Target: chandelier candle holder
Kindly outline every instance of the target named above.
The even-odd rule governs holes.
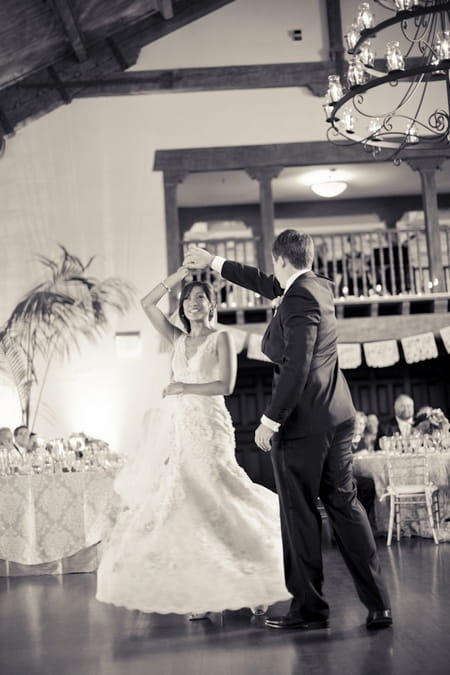
[[[383,13],[382,20],[375,24],[375,15],[369,2],[360,3],[357,9],[357,16],[344,36],[344,40],[349,58],[346,81],[342,83],[338,75],[330,75],[324,108],[328,129],[327,138],[336,145],[360,145],[375,157],[390,158],[399,164],[403,152],[414,146],[421,149],[448,149],[450,145],[449,111],[450,107],[450,3],[443,0],[373,0]]]

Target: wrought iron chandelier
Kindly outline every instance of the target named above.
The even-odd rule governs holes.
[[[398,163],[409,148],[437,150],[450,147],[449,111],[450,107],[450,3],[442,0],[373,0],[383,11],[382,20],[377,23],[369,2],[362,2],[358,7],[357,16],[344,37],[349,60],[346,84],[342,84],[339,75],[330,75],[324,110],[329,127],[327,134],[329,141],[339,145],[359,144],[375,157],[390,158]]]

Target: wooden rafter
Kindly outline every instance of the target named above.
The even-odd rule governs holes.
[[[159,12],[166,21],[174,17],[174,12],[172,0],[156,0],[156,4]]]
[[[154,169],[164,171],[176,169],[180,171],[192,172],[242,169],[250,166],[254,167],[263,166],[308,166],[328,164],[374,163],[374,159],[370,153],[361,152],[361,146],[337,146],[327,141],[314,141],[316,142],[287,143],[268,145],[244,146],[235,146],[162,150],[157,151],[155,155]],[[435,156],[436,151],[416,151],[412,148],[405,156],[405,160],[415,157]],[[450,149],[440,151],[439,157],[450,159]]]
[[[342,25],[340,4],[339,0],[326,0],[327,28],[328,34],[329,56],[330,61],[334,66],[334,72],[343,77],[344,73],[344,47],[342,37]]]
[[[88,58],[88,54],[84,42],[83,36],[78,26],[76,18],[72,7],[71,0],[52,0],[52,4],[64,28],[66,34],[74,52],[77,58],[80,62],[84,61]]]
[[[328,73],[333,72],[333,65],[326,62],[305,62],[301,63],[289,63],[237,66],[175,69],[167,70],[141,71],[109,75],[100,79],[77,78],[76,80],[62,79],[64,86],[71,91],[74,97],[119,96],[130,94],[142,94],[167,92],[200,91],[293,87],[308,87],[314,95],[323,96],[326,90]],[[35,79],[31,82],[22,82],[21,87],[36,89],[48,89],[54,85],[47,79]]]

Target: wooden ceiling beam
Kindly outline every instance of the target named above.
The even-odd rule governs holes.
[[[64,87],[72,91],[72,95],[77,98],[101,96],[122,96],[130,94],[142,94],[172,92],[207,91],[289,87],[307,87],[314,95],[323,96],[326,90],[328,74],[332,72],[332,65],[326,62],[306,62],[256,65],[141,71],[114,74],[95,79],[79,77],[75,80],[63,79]],[[34,78],[32,82],[24,82],[20,85],[26,88],[41,89],[51,87],[51,83],[46,79]]]
[[[73,50],[77,58],[80,62],[84,61],[88,58],[88,54],[84,42],[83,36],[79,28],[72,5],[71,0],[52,0],[52,5],[62,24],[65,32]]]
[[[344,55],[345,51],[342,36],[342,30],[341,7],[340,0],[326,0],[327,27],[329,50],[329,57],[330,61],[334,66],[334,73],[338,74],[342,78],[344,75],[344,63],[345,65]]]
[[[159,12],[166,21],[174,17],[174,12],[172,0],[156,0],[156,5]]]
[[[236,146],[176,149],[172,150],[159,150],[155,153],[154,170],[167,171],[175,168],[188,172],[194,172],[244,169],[249,166],[257,167],[262,166],[301,166],[373,163],[383,161],[390,161],[382,150],[378,159],[374,160],[371,154],[364,151],[360,144],[352,146],[337,146],[328,141],[310,142],[286,143],[270,145]],[[403,158],[408,159],[415,157],[435,156],[438,152],[439,157],[450,158],[450,150],[417,151],[412,148]]]

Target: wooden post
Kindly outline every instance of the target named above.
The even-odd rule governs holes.
[[[407,162],[412,169],[419,172],[422,184],[422,197],[428,254],[430,281],[433,285],[431,290],[435,292],[443,292],[445,288],[445,282],[442,257],[440,234],[436,181],[435,177],[436,171],[442,168],[443,159],[439,158],[424,158],[407,160]]]
[[[261,219],[260,226],[260,246],[258,252],[258,266],[262,268],[266,273],[270,273],[272,269],[271,246],[275,237],[274,224],[274,207],[271,181],[278,176],[283,167],[277,166],[265,166],[263,167],[254,167],[246,169],[247,174],[253,179],[259,181],[260,209],[260,215]]]
[[[182,262],[182,249],[177,199],[177,185],[184,180],[187,173],[173,170],[164,171],[164,188],[165,206],[166,228],[166,240],[168,272],[170,274],[176,271]],[[170,299],[170,311],[175,310],[176,300],[171,294]]]
[[[344,57],[345,51],[342,39],[343,32],[342,27],[341,11],[340,2],[336,2],[336,0],[326,0],[327,25],[329,48],[329,56],[331,64],[335,64],[336,72],[342,79],[345,76],[344,67],[346,63]]]

